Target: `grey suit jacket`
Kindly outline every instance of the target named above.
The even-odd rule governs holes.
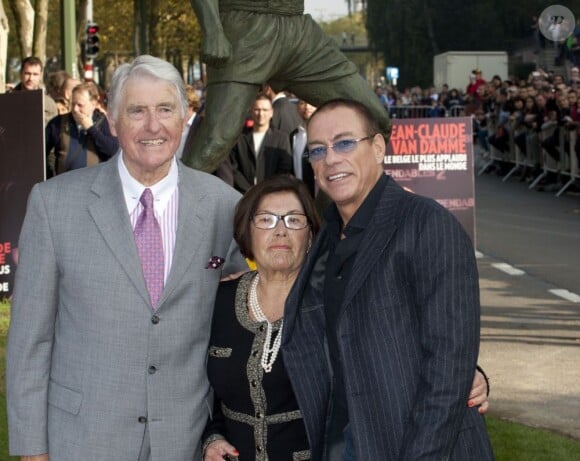
[[[483,419],[476,408],[468,409],[466,403],[475,369],[479,343],[479,305],[478,276],[471,241],[453,216],[433,201],[404,191],[390,177],[357,253],[345,293],[338,322],[339,353],[343,369],[349,415],[357,460],[488,460],[493,458]],[[326,422],[332,383],[325,336],[326,325],[323,301],[324,267],[328,252],[324,229],[316,240],[286,302],[282,349],[284,361],[301,409],[309,438],[313,459],[324,459]]]
[[[211,400],[205,365],[215,295],[222,270],[205,269],[212,255],[229,259],[233,270],[244,266],[241,256],[233,256],[232,234],[233,210],[240,195],[217,178],[185,167],[179,166],[179,204],[177,233],[172,267],[157,311],[152,311],[118,174],[116,157],[110,162],[65,174],[35,186],[31,194],[20,240],[20,264],[17,270],[7,354],[7,390],[10,448],[12,454],[35,454],[48,452],[52,461],[99,460],[136,461],[148,423],[153,461],[184,461],[200,457],[199,439],[207,419]]]

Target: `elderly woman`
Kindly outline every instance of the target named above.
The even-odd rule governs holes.
[[[203,437],[204,461],[221,461],[225,459],[290,461],[310,459],[308,440],[296,399],[279,354],[282,335],[284,306],[287,296],[301,268],[303,261],[320,226],[313,201],[305,184],[293,176],[272,176],[248,190],[237,206],[234,221],[235,238],[243,254],[256,262],[257,271],[246,273],[239,278],[221,283],[217,294],[211,334],[208,363],[208,375],[215,392],[213,417],[208,423]],[[485,381],[479,373],[470,397],[470,405],[483,403],[487,407]]]
[[[213,420],[209,422],[204,435],[205,460],[223,460],[226,453],[241,460],[269,459],[278,461],[309,458],[307,437],[290,383],[286,375],[282,360],[278,356],[282,336],[284,303],[302,265],[304,258],[319,227],[319,222],[312,199],[305,185],[299,180],[290,176],[275,176],[260,183],[249,190],[238,204],[234,220],[235,238],[244,256],[255,261],[258,271],[246,273],[241,278],[221,283],[217,296],[211,335],[208,365],[208,375],[215,392]]]

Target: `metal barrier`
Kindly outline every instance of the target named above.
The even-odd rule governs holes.
[[[539,165],[541,169],[540,174],[533,179],[528,187],[533,190],[549,173],[555,173],[561,176],[569,176],[569,180],[557,191],[556,196],[561,196],[576,180],[580,179],[578,160],[575,149],[578,134],[576,130],[567,131],[560,127],[558,149],[560,153],[560,161],[553,159],[542,146],[542,140],[548,139],[558,126],[554,124],[545,126],[539,134],[527,128],[517,127],[512,122],[506,126],[509,138],[509,151],[504,153],[490,145],[487,157],[477,174],[481,175],[495,162],[505,162],[513,164],[512,168],[503,176],[502,181],[506,181],[518,171],[524,168],[535,168]],[[429,112],[433,110],[431,106],[390,106],[389,111],[390,118],[430,118]],[[445,117],[454,117],[465,116],[465,106],[454,106],[446,111]],[[522,134],[525,133],[527,155],[524,154],[515,142],[515,136]],[[488,119],[488,137],[497,130],[493,119]]]
[[[569,179],[556,194],[557,197],[561,196],[577,179],[580,179],[580,174],[578,162],[578,156],[575,148],[578,137],[578,132],[576,130],[568,132],[569,143],[568,141],[567,157],[566,157],[569,163],[569,172],[564,171],[562,174],[569,174],[570,178]]]
[[[529,189],[533,189],[550,173],[560,173],[560,161],[557,161],[552,158],[542,146],[541,148],[541,158],[542,172],[529,184]],[[542,141],[546,140],[552,136],[558,127],[556,122],[546,124],[542,127],[540,139]],[[564,156],[563,151],[564,153],[563,131],[559,129],[559,139],[558,146],[560,153],[560,160]]]
[[[557,127],[556,123],[544,126],[537,136],[535,132],[525,128],[527,156],[523,153],[514,141],[515,136],[523,133],[521,129],[514,129],[513,125],[508,126],[509,144],[509,152],[503,153],[491,145],[485,162],[479,170],[478,175],[482,174],[496,161],[512,163],[512,168],[503,176],[502,181],[506,181],[514,174],[523,168],[541,168],[540,172],[529,184],[528,188],[533,189],[550,173],[566,176],[570,177],[559,189],[556,194],[559,198],[565,191],[580,178],[578,159],[575,148],[578,137],[577,131],[560,128],[557,148],[561,158],[557,161],[551,157],[542,145],[542,141],[548,139],[554,132]],[[487,134],[495,132],[495,126],[491,123]]]
[[[482,174],[491,166],[497,161],[504,162],[510,159],[506,159],[506,155],[492,145],[488,143],[488,153],[487,157],[478,172],[478,176]],[[496,132],[496,128],[495,121],[488,117],[486,126],[487,130],[487,139],[489,139],[490,135]],[[513,133],[509,133],[510,139],[509,143],[510,147],[513,143]],[[513,156],[514,160],[515,160],[515,155]],[[510,149],[510,155],[511,153],[511,148]]]
[[[450,107],[447,112],[447,117],[460,117],[465,116],[465,106],[461,105],[457,105]]]
[[[430,111],[434,109],[432,106],[422,105],[405,105],[403,106],[390,106],[388,110],[391,118],[398,118],[402,119],[411,118],[430,118]],[[456,117],[465,116],[465,106],[456,105],[445,111],[444,117]]]
[[[429,118],[429,111],[431,110],[431,106],[390,106],[389,109],[389,116],[392,118],[406,119],[409,118]]]
[[[527,168],[526,157],[521,151],[517,145],[515,141],[516,136],[522,133],[522,129],[516,126],[514,122],[510,122],[507,127],[509,139],[509,143],[510,153],[513,152],[514,157],[513,158],[514,165],[510,171],[502,178],[502,182],[506,182],[512,175],[522,168]]]

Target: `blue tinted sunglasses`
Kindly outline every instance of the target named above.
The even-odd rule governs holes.
[[[343,139],[336,142],[331,145],[325,146],[317,146],[307,149],[306,155],[310,162],[315,162],[323,159],[327,156],[328,149],[332,149],[335,153],[342,154],[346,154],[352,152],[356,147],[358,143],[367,140],[371,139],[376,135],[371,135],[356,139]]]

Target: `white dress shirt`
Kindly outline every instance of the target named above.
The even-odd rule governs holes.
[[[164,280],[166,283],[171,267],[175,244],[178,216],[178,203],[179,199],[178,188],[178,173],[177,162],[174,157],[168,175],[157,183],[149,187],[154,197],[154,212],[160,226],[164,253]],[[125,166],[122,151],[118,158],[118,168],[125,200],[131,223],[134,230],[137,220],[143,209],[139,200],[146,187],[133,178]]]

